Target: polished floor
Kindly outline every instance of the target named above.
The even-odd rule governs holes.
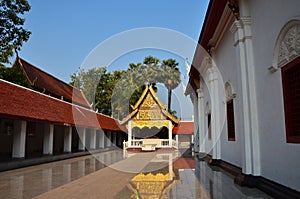
[[[92,156],[87,156],[35,166],[3,172],[0,172],[0,198],[109,198],[121,199],[140,198],[172,198],[176,199],[211,198],[226,198],[230,199],[239,198],[272,198],[257,189],[242,188],[234,184],[233,180],[228,174],[218,171],[214,171],[204,162],[196,161],[191,157],[183,157],[178,152],[172,151],[124,154],[122,150],[116,150],[114,151],[103,152]]]

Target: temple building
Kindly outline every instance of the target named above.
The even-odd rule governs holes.
[[[12,67],[20,67],[29,88],[23,87],[0,79],[0,143],[0,156],[2,161],[21,158],[39,157],[45,155],[54,155],[88,150],[93,150],[114,147],[122,147],[122,143],[126,138],[126,129],[119,125],[118,121],[105,115],[98,113],[91,109],[83,93],[75,88],[50,75],[20,58],[17,59]]]
[[[193,130],[190,127],[194,126],[192,122],[181,122],[167,111],[166,110],[166,106],[161,102],[154,89],[150,86],[146,86],[141,96],[134,106],[132,106],[132,112],[125,118],[121,122],[122,126],[126,124],[128,131],[128,142],[125,143],[124,149],[139,149],[142,151],[153,151],[157,149],[164,148],[174,148],[178,150],[179,136],[184,134],[191,135],[193,134]],[[180,141],[184,141],[182,135]],[[178,128],[173,128],[176,126]]]
[[[219,166],[229,171],[235,175],[235,182],[242,185],[259,188],[277,198],[298,198],[300,189],[300,161],[299,157],[300,151],[300,59],[300,1],[296,0],[283,1],[279,0],[269,1],[229,0],[211,0],[198,42],[199,44],[195,52],[190,73],[189,86],[185,94],[190,95],[193,103],[195,116],[194,149],[201,158],[206,157],[210,158],[211,164]]]

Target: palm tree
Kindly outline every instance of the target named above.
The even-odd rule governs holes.
[[[179,85],[181,81],[180,76],[181,74],[178,67],[179,63],[174,59],[166,59],[168,60],[163,60],[163,64],[162,67],[164,71],[164,75],[163,82],[168,91],[168,110],[170,113],[171,109],[171,102],[172,90],[173,90]]]

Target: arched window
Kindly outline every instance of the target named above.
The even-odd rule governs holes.
[[[284,26],[278,38],[276,46],[275,57],[274,59],[277,60],[277,67],[281,69],[284,100],[285,121],[286,127],[286,137],[288,143],[300,143],[300,20],[292,20]]]
[[[300,20],[292,20],[286,24],[280,32],[276,43],[273,64],[276,69],[281,68],[295,59],[300,56]]]
[[[227,104],[226,108],[227,114],[227,127],[228,137],[228,141],[234,141],[236,140],[235,131],[235,125],[234,110],[234,106],[233,99],[235,98],[235,94],[233,91],[231,84],[228,82],[225,83],[225,88]]]

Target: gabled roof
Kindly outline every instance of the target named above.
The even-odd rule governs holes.
[[[178,125],[173,128],[172,134],[181,134],[190,135],[194,134],[194,122],[188,121],[181,121]]]
[[[62,81],[43,71],[22,59],[18,57],[17,58],[13,66],[13,67],[17,67],[17,64],[19,64],[31,88],[35,90],[46,94],[50,94],[50,95],[59,99],[63,98],[63,100],[88,108],[90,108],[89,104],[82,91],[79,90]]]
[[[126,128],[120,125],[118,121],[114,119],[77,105],[61,100],[55,98],[20,86],[0,79],[0,117],[3,118],[37,122],[60,125],[66,125],[83,127],[115,131],[126,131]]]
[[[173,116],[167,111],[164,109],[166,109],[166,105],[165,105],[161,102],[159,98],[156,94],[152,87],[147,85],[142,94],[140,98],[137,103],[133,106],[132,107],[133,111],[126,117],[121,121],[121,124],[125,124],[127,122],[136,115],[139,111],[139,109],[142,104],[149,94],[150,95],[151,95],[160,109],[163,115],[164,115],[174,123],[176,124],[180,123],[178,122],[180,121]]]

